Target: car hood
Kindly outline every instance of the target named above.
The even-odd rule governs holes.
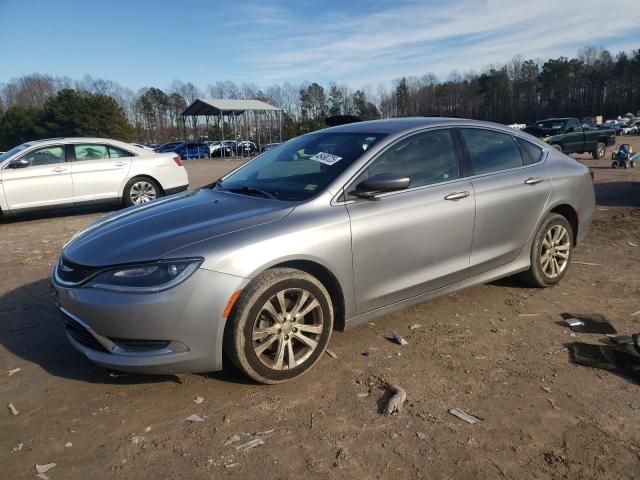
[[[157,260],[172,251],[187,245],[278,220],[289,214],[294,208],[290,203],[203,188],[199,190],[176,195],[107,215],[74,236],[64,247],[63,254],[69,261],[88,266],[105,266]]]

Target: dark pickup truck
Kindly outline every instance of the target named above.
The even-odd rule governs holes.
[[[601,129],[593,127],[581,126],[580,122],[575,118],[553,118],[537,121],[534,126],[525,127],[524,131],[543,140],[554,148],[567,154],[572,153],[581,153],[590,152],[594,159],[604,159],[606,152],[606,147],[615,144],[615,130],[611,129]]]

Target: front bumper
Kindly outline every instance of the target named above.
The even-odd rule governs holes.
[[[65,287],[53,280],[56,301],[62,316],[67,335],[72,345],[91,360],[108,368],[139,373],[163,373],[206,372],[220,370],[222,366],[222,344],[225,321],[222,317],[225,306],[234,292],[243,288],[249,280],[200,268],[186,281],[171,289],[151,294],[113,292],[87,287]]]

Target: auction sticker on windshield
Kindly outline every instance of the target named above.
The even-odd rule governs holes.
[[[328,165],[332,165],[336,163],[342,159],[342,157],[337,156],[324,152],[320,152],[308,158],[312,160]]]

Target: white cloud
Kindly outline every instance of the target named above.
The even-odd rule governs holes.
[[[328,12],[315,17],[305,16],[305,12],[279,9],[256,13],[257,17],[279,23],[270,35],[261,28],[256,47],[251,49],[243,59],[257,73],[255,80],[261,83],[286,80],[319,79],[334,79],[340,81],[375,83],[405,75],[420,75],[431,71],[444,78],[452,70],[464,71],[481,69],[485,65],[507,61],[518,53],[527,58],[548,58],[561,55],[574,56],[578,47],[597,44],[613,50],[623,49],[628,50],[640,47],[640,36],[637,25],[640,8],[636,0],[617,0],[614,8],[598,0],[542,0],[526,2],[515,0],[463,0],[455,2],[429,4],[423,1],[401,5],[391,1],[385,10],[348,16],[340,12]]]

